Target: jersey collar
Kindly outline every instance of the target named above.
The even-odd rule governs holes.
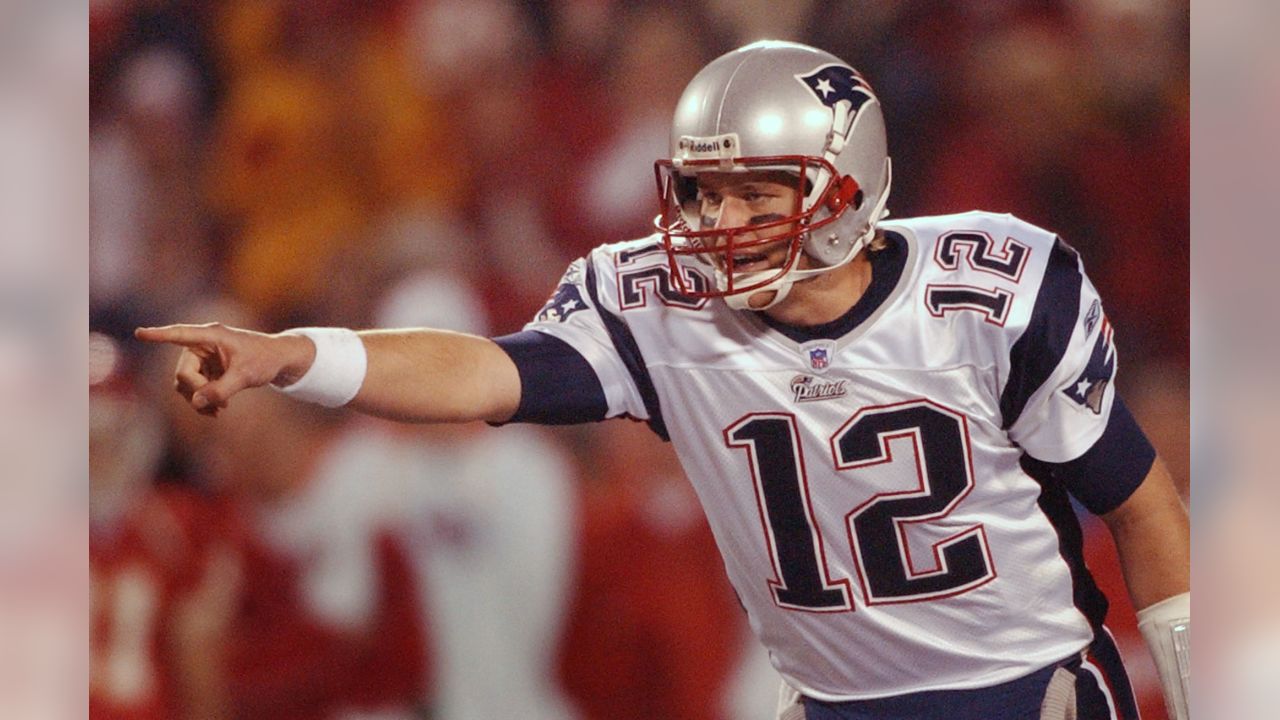
[[[835,340],[842,338],[860,326],[869,318],[893,295],[901,280],[909,252],[908,241],[897,232],[885,230],[884,235],[889,247],[870,255],[872,270],[872,279],[862,297],[842,316],[832,321],[820,325],[800,327],[781,323],[761,311],[753,314],[765,324],[794,342],[801,343],[824,339]]]

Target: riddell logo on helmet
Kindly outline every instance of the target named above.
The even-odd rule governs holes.
[[[689,141],[686,145],[686,149],[695,153],[718,153],[721,149],[721,143],[718,141],[702,142],[704,141]]]
[[[690,159],[736,157],[738,153],[739,142],[736,132],[723,135],[702,137],[685,136],[681,138],[678,144],[678,148],[682,156]]]

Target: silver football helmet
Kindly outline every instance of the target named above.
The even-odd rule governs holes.
[[[766,308],[784,299],[795,281],[840,267],[852,260],[874,235],[876,223],[884,216],[892,176],[879,100],[859,73],[832,54],[792,42],[760,41],[725,54],[704,67],[687,86],[677,106],[671,133],[671,156],[654,163],[662,212],[655,220],[680,291],[694,297],[723,297],[733,308],[747,309],[747,297],[766,291],[776,292]],[[798,205],[790,216],[742,228],[702,228],[697,179],[698,172],[745,172],[757,170],[783,170],[798,183]],[[786,240],[788,255],[780,267],[762,271],[734,272],[735,253]],[[679,258],[692,256],[710,265],[716,280],[714,288],[694,288],[677,266]],[[742,236],[748,232],[786,228],[761,240]],[[799,268],[801,254],[809,257],[808,268]]]

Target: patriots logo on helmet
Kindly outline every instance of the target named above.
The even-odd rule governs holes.
[[[804,83],[822,103],[832,108],[842,99],[851,102],[851,110],[854,114],[868,101],[875,97],[864,79],[853,69],[843,65],[829,64],[818,68],[806,75],[796,75],[797,79]]]
[[[1084,370],[1073,383],[1062,391],[1078,404],[1089,409],[1095,414],[1101,413],[1106,389],[1114,373],[1116,359],[1113,341],[1113,328],[1104,314],[1102,318],[1102,326],[1088,362]]]

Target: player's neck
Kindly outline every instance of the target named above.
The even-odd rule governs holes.
[[[849,264],[795,285],[785,300],[764,312],[772,319],[791,326],[804,327],[826,324],[840,318],[854,306],[867,290],[872,280],[872,266],[865,253],[861,253]]]

